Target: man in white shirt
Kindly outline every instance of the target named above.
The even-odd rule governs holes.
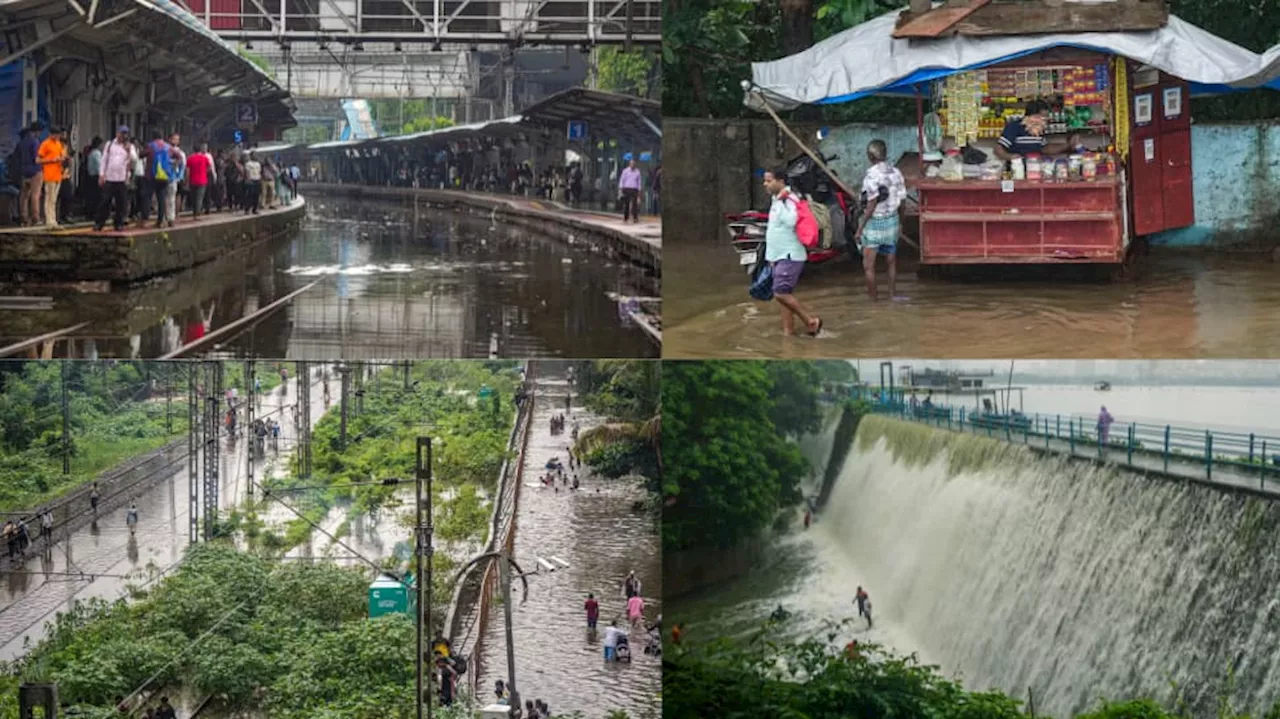
[[[244,163],[245,175],[245,214],[258,214],[262,180],[262,166],[257,157],[256,152],[251,151],[248,156],[248,160]]]
[[[625,633],[615,625],[618,623],[614,620],[605,630],[603,642],[605,661],[615,661],[616,657],[616,649],[618,642],[618,638]]]
[[[102,193],[95,220],[95,231],[102,231],[109,212],[114,205],[113,227],[115,231],[123,231],[128,202],[128,182],[133,175],[138,158],[133,144],[129,139],[129,127],[122,125],[118,127],[116,136],[107,143],[101,153],[99,177],[95,179]]]

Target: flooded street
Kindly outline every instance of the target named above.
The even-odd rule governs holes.
[[[860,269],[846,260],[807,267],[795,295],[825,322],[821,338],[783,338],[777,303],[764,304],[748,298],[746,272],[736,265],[736,257],[727,247],[684,244],[668,245],[665,272],[665,354],[672,358],[909,356],[929,358],[1043,357],[1060,358],[1280,357],[1280,267],[1267,256],[1230,256],[1182,253],[1153,249],[1134,278],[1108,282],[1078,268],[1001,268],[1001,278],[974,272],[966,279],[920,279],[906,262],[899,270],[898,301],[869,301]],[[883,262],[877,274],[882,297],[887,295]]]
[[[24,567],[5,572],[0,587],[0,661],[12,660],[25,654],[25,641],[38,642],[47,623],[77,600],[96,598],[112,600],[122,597],[127,584],[148,585],[178,564],[189,542],[189,485],[184,438],[175,460],[163,471],[165,476],[135,495],[139,518],[135,536],[130,536],[125,519],[127,503],[112,511],[103,511],[96,521],[73,531],[68,539],[60,528],[55,531],[60,540],[50,549],[40,541],[34,542]],[[268,447],[266,457],[255,462],[256,482],[274,463],[283,461],[296,443],[296,433],[290,416],[298,395],[296,378],[289,381],[287,394],[279,388],[264,396],[257,417],[282,417],[279,456]],[[237,442],[222,436],[219,503],[225,512],[240,504],[248,490],[245,452],[249,444],[242,436]],[[311,413],[313,426],[324,414],[319,367],[312,372]]]
[[[645,499],[645,487],[630,479],[606,480],[577,469],[581,490],[543,488],[537,483],[547,461],[555,456],[567,464],[571,427],[576,420],[583,431],[602,421],[576,404],[566,419],[566,433],[553,437],[549,431],[550,416],[564,411],[564,394],[569,386],[562,378],[540,378],[516,520],[515,558],[527,573],[538,567],[535,557],[563,559],[570,567],[529,577],[528,602],[520,603],[519,583],[513,585],[513,624],[517,685],[523,699],[543,699],[556,715],[580,710],[588,719],[600,719],[612,710],[623,709],[633,717],[655,717],[660,710],[661,661],[642,652],[646,642],[643,632],[631,632],[632,664],[604,663],[602,643],[603,628],[616,618],[625,627],[622,583],[628,570],[635,570],[642,582],[646,621],[652,622],[661,612],[661,546],[653,518],[646,512],[633,510],[633,503]],[[505,630],[501,605],[495,605],[483,637],[479,683],[483,696],[491,696],[494,680],[507,677]],[[599,634],[588,633],[583,606],[587,593],[594,593],[601,606]]]
[[[658,356],[658,346],[619,316],[617,297],[658,295],[657,281],[631,265],[616,264],[551,237],[426,207],[411,200],[357,201],[328,196],[308,199],[307,216],[298,235],[272,245],[262,245],[145,285],[103,293],[70,294],[50,288],[28,290],[28,294],[54,297],[51,307],[25,305],[0,312],[0,345],[89,321],[90,327],[74,334],[73,357],[157,357],[229,325],[315,281],[320,283],[254,326],[233,330],[219,348],[220,356],[323,359]]]

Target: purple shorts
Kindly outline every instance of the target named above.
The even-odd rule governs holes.
[[[775,261],[772,266],[773,270],[772,285],[774,294],[789,295],[793,293],[804,268],[805,262],[784,259]]]

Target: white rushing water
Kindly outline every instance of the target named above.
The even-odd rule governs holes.
[[[1234,672],[1233,706],[1262,715],[1280,697],[1280,563],[1271,541],[1280,523],[1280,508],[1272,502],[1187,484],[1165,482],[1116,469],[1035,454],[1026,448],[872,416],[865,418],[818,524],[807,534],[834,585],[854,581],[867,587],[875,601],[877,623],[893,629],[884,639],[900,652],[916,652],[975,690],[996,687],[1021,698],[1033,691],[1037,710],[1061,717],[1096,707],[1099,698],[1124,699],[1148,696],[1169,704],[1175,684],[1197,717],[1210,715]],[[818,594],[802,591],[787,599],[818,613],[831,606]],[[856,580],[830,562],[856,569]]]

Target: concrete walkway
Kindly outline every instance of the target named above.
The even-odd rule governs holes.
[[[1280,467],[1267,467],[1264,478],[1261,465],[1252,469],[1228,463],[1215,463],[1210,471],[1203,457],[1171,454],[1166,462],[1164,454],[1135,448],[1131,458],[1127,448],[1111,446],[1100,450],[1097,444],[1077,442],[1073,445],[1070,441],[1041,434],[1024,435],[1016,431],[1008,434],[1001,428],[991,428],[989,436],[987,428],[967,424],[951,428],[931,422],[890,415],[900,420],[924,424],[939,430],[988,436],[994,439],[1025,445],[1034,450],[1131,469],[1170,480],[1183,480],[1214,487],[1272,498],[1280,498]]]
[[[212,212],[194,219],[189,211],[176,216],[173,228],[156,228],[154,217],[144,222],[133,221],[126,224],[122,231],[113,231],[110,217],[102,232],[93,231],[93,222],[87,221],[65,224],[55,230],[44,226],[32,226],[0,227],[0,236],[9,235],[34,235],[54,237],[140,237],[189,228],[215,226],[245,219],[247,215],[242,211],[232,211],[228,209],[219,212]],[[261,209],[257,217],[267,217],[286,213],[302,204],[302,198],[298,197],[288,204],[277,204],[274,209]]]
[[[75,601],[100,598],[110,601],[121,597],[128,583],[145,585],[155,580],[148,573],[165,573],[178,565],[188,544],[189,520],[189,485],[186,459],[175,463],[167,476],[136,495],[139,518],[136,536],[130,536],[125,520],[126,504],[101,513],[97,520],[62,536],[50,547],[38,538],[29,550],[25,563],[0,574],[0,661],[14,661],[27,653],[26,641],[39,642],[46,624],[59,612],[68,610]],[[261,407],[254,416],[277,418],[281,425],[280,453],[274,453],[269,441],[265,458],[255,461],[255,480],[260,483],[271,464],[286,460],[296,444],[292,412],[298,396],[296,378],[289,380],[287,394],[280,387],[263,395]],[[224,513],[239,505],[248,494],[245,453],[250,443],[243,433],[236,441],[222,436],[219,503]],[[311,416],[313,427],[324,414],[321,366],[311,367]]]

